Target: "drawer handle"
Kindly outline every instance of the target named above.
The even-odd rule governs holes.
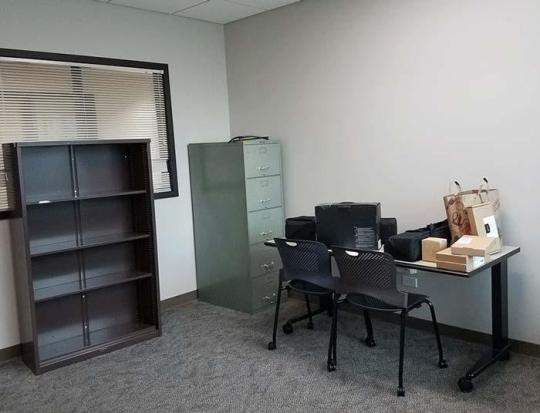
[[[275,266],[275,264],[273,261],[269,263],[265,263],[261,265],[261,268],[267,271],[268,271],[272,270]]]
[[[271,304],[274,304],[274,302],[273,298],[277,297],[276,296],[275,292],[273,295],[272,293],[272,297],[268,296],[263,297],[263,301],[264,300]]]
[[[264,171],[269,169],[271,167],[269,166],[261,166],[257,167],[257,170],[260,171]]]
[[[263,199],[259,200],[259,203],[263,204],[267,203],[271,201],[271,198],[265,198],[267,199]]]
[[[264,231],[259,234],[264,237],[271,236],[273,233],[273,231],[271,230],[267,231]]]

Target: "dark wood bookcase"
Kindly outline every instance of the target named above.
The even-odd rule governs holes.
[[[12,244],[23,360],[37,374],[131,344],[160,335],[159,290],[150,148],[149,140],[84,140],[86,141],[18,143],[4,146],[4,151],[10,151],[15,162],[17,194],[17,217],[11,220]]]

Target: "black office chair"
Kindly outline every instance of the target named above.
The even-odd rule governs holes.
[[[331,273],[330,255],[326,246],[319,242],[307,240],[290,240],[276,237],[275,242],[279,252],[283,266],[280,270],[272,341],[268,344],[268,348],[273,351],[276,347],[276,337],[281,294],[284,289],[290,289],[304,294],[307,310],[307,314],[287,321],[283,326],[284,333],[289,334],[293,332],[293,323],[308,319],[307,329],[313,329],[312,317],[326,310],[322,308],[312,312],[309,300],[310,295],[331,297],[334,291],[334,279]]]
[[[447,363],[444,359],[440,336],[433,305],[427,296],[403,292],[398,290],[395,264],[393,258],[387,253],[336,247],[332,247],[340,274],[340,278],[336,280],[334,299],[334,309],[328,355],[327,367],[330,372],[336,369],[337,325],[338,305],[345,301],[364,310],[376,311],[399,312],[401,320],[400,337],[399,380],[397,396],[405,396],[403,384],[403,366],[406,319],[408,313],[426,303],[430,308],[439,354],[438,366],[446,369]],[[346,298],[342,300],[338,298],[346,293]]]

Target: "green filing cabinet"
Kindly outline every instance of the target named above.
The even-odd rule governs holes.
[[[279,143],[272,141],[253,141],[229,143],[208,143],[192,144],[188,145],[191,184],[198,295],[200,300],[245,312],[254,313],[275,304],[279,270],[281,266],[277,249],[263,246],[266,240],[284,236],[284,222],[281,165],[281,148]]]

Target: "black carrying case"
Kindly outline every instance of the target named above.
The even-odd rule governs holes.
[[[431,224],[425,227],[409,231],[389,237],[388,241],[385,244],[385,252],[391,254],[395,259],[414,262],[420,260],[422,255],[422,240],[429,237],[444,238],[448,240],[450,245],[451,237],[447,219],[437,223]]]
[[[380,239],[379,230],[381,211],[380,203],[366,203],[343,202],[339,203],[316,205],[315,210],[317,225],[317,239],[329,247],[336,245],[350,248],[369,249],[378,249]]]
[[[316,240],[316,220],[314,216],[298,216],[300,217],[287,218],[285,225],[285,233],[287,239],[308,240]]]

